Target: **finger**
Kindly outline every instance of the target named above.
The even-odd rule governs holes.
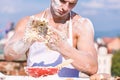
[[[90,79],[91,80],[96,80],[95,76],[91,76]]]

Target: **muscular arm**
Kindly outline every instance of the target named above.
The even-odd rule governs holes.
[[[97,55],[96,50],[94,44],[94,35],[93,26],[89,20],[87,19],[86,18],[83,22],[81,28],[83,26],[84,27],[80,32],[79,36],[78,37],[77,47],[80,52],[81,55],[83,55],[82,59],[81,57],[82,61],[80,64],[80,65],[84,65],[81,67],[79,67],[79,65],[78,66],[79,70],[80,68],[83,69],[83,71],[82,70],[80,71],[84,72],[90,75],[96,73],[97,71]]]
[[[22,56],[22,54],[26,53],[25,52],[21,54],[21,51],[22,49],[21,48],[23,48],[24,49],[24,46],[22,47],[20,43],[22,43],[22,39],[24,35],[25,27],[27,22],[27,17],[20,20],[16,26],[14,35],[12,37],[6,44],[4,48],[4,55],[6,60],[10,60],[11,61],[11,60],[19,59]],[[15,49],[17,49],[19,46],[20,50],[16,52]],[[20,47],[21,47],[21,48]]]
[[[78,23],[77,26],[80,26],[76,29],[73,30],[75,30],[77,35],[76,46],[74,47],[74,48],[68,45],[68,43],[64,43],[64,46],[60,47],[60,50],[59,50],[61,53],[66,59],[69,58],[73,59],[75,61],[72,64],[74,67],[80,71],[85,73],[89,75],[95,74],[97,71],[98,66],[97,61],[97,56],[96,51],[94,45],[94,32],[92,28],[93,27],[89,20],[88,19],[84,20],[82,23]],[[76,47],[78,48],[76,49],[75,47]]]

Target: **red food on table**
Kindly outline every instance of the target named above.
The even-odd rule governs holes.
[[[49,75],[53,75],[57,73],[58,73],[59,69],[54,67],[26,67],[25,70],[29,76],[36,77],[46,76]]]

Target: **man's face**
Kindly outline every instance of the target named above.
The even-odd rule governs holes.
[[[51,6],[54,12],[54,14],[60,17],[62,17],[68,14],[75,6],[78,0],[51,0]]]

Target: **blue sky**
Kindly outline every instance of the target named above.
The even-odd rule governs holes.
[[[108,33],[111,33],[112,36],[115,36],[119,34],[120,36],[120,0],[78,0],[78,3],[74,9],[74,11],[78,13],[80,15],[84,17],[88,17],[93,23],[96,34],[99,33],[103,34],[104,33],[105,33],[104,36],[109,36],[110,34]],[[38,13],[43,10],[47,8],[48,7],[49,7],[50,0],[0,0],[0,29],[2,29],[5,25],[7,23],[10,21],[17,23],[17,21],[21,18],[25,16],[34,14]]]

